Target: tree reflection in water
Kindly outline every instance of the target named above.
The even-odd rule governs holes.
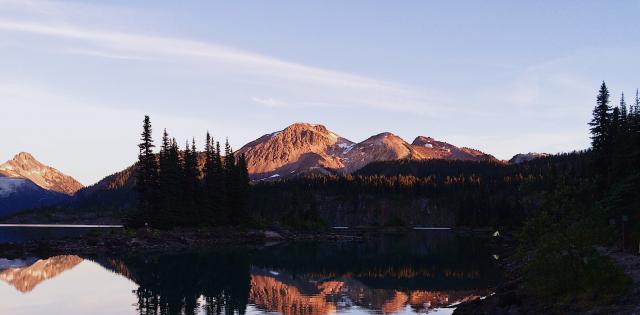
[[[121,274],[125,274],[139,285],[137,292],[139,314],[244,314],[249,304],[260,310],[289,315],[326,315],[352,306],[385,313],[399,312],[409,305],[414,312],[423,312],[457,302],[475,299],[490,293],[488,289],[496,280],[497,274],[491,254],[481,245],[482,241],[456,237],[449,232],[389,237],[359,242],[312,242],[292,243],[262,248],[240,248],[203,253],[194,253],[113,259],[105,265]],[[127,267],[118,269],[117,263]]]
[[[497,273],[492,256],[482,245],[483,241],[459,237],[448,233],[422,233],[406,236],[390,236],[357,242],[296,242],[267,247],[244,247],[184,253],[118,257],[85,257],[116,273],[134,281],[138,286],[134,293],[137,299],[137,313],[142,314],[244,314],[248,310],[276,312],[288,315],[324,315],[351,309],[380,312],[387,314],[403,311],[422,312],[487,295],[491,286],[497,281]],[[83,258],[76,256],[55,256],[47,259],[25,262],[20,266],[3,270],[0,278],[23,292],[76,266]]]

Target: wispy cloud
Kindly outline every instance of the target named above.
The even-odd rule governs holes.
[[[337,86],[348,88],[371,89],[398,92],[406,92],[403,88],[395,84],[346,73],[294,63],[225,46],[198,41],[146,35],[132,34],[94,30],[68,25],[56,25],[0,19],[0,30],[30,33],[79,40],[94,44],[104,49],[109,49],[116,52],[130,52],[140,54],[141,57],[148,57],[171,56],[192,59],[206,60],[236,65],[242,70],[248,72],[255,72],[266,75],[320,83],[324,85]]]
[[[75,42],[75,46],[65,48],[70,53],[105,58],[147,60],[145,61],[176,60],[196,64],[200,67],[210,64],[236,73],[254,76],[261,80],[284,87],[296,85],[309,90],[322,91],[323,96],[333,95],[334,99],[328,102],[354,106],[362,106],[403,112],[426,113],[434,115],[452,111],[441,97],[434,97],[435,93],[386,81],[334,70],[316,67],[284,60],[227,46],[201,41],[142,34],[107,31],[77,26],[69,23],[46,23],[0,18],[0,31],[25,33],[49,37],[66,39]],[[304,102],[327,102],[326,100],[318,99]],[[288,99],[286,103],[297,104]]]
[[[283,101],[277,100],[272,98],[268,98],[252,97],[251,100],[258,104],[265,105],[269,107],[286,107],[290,106],[289,104]]]

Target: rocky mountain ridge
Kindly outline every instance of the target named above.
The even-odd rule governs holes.
[[[265,135],[247,144],[237,151],[237,155],[244,154],[247,161],[249,172],[253,179],[263,179],[283,177],[310,171],[346,173],[351,173],[374,161],[388,161],[404,159],[424,160],[429,159],[440,159],[482,161],[498,161],[495,157],[477,150],[468,148],[461,148],[429,137],[419,136],[410,144],[398,136],[389,132],[385,132],[372,136],[361,142],[356,143],[345,138],[319,124],[295,123],[280,131]]]

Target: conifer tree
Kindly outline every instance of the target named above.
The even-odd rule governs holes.
[[[153,152],[154,147],[152,136],[152,128],[149,116],[145,115],[143,122],[143,130],[141,134],[141,142],[138,146],[139,150],[138,161],[136,172],[138,199],[138,211],[134,216],[131,223],[134,225],[143,225],[150,222],[151,218],[156,207],[156,196],[158,169],[156,157]]]
[[[204,191],[203,197],[206,211],[205,216],[209,223],[214,215],[214,211],[215,205],[217,201],[212,198],[212,194],[210,192],[213,188],[213,182],[215,178],[214,172],[215,174],[214,158],[215,150],[213,146],[213,141],[211,137],[209,132],[207,131],[205,141],[205,157],[203,173]]]
[[[239,190],[238,181],[238,173],[236,169],[234,154],[227,138],[225,142],[223,165],[223,176],[225,192],[225,197],[224,212],[228,223],[237,224],[239,220],[239,214],[237,213],[239,208],[238,201]]]
[[[640,118],[640,97],[638,89],[636,91],[636,95],[634,103],[632,107],[633,108],[631,117],[632,116],[634,121],[633,126],[635,131],[638,131],[638,125]]]
[[[614,150],[618,148],[620,137],[624,132],[623,127],[623,122],[620,108],[616,106],[612,109],[611,118],[609,134],[610,140],[610,147],[606,153],[611,156]]]
[[[611,109],[609,105],[609,92],[604,81],[603,80],[597,99],[597,103],[593,111],[593,119],[589,124],[591,127],[592,148],[597,152],[609,149],[610,142],[611,120]]]
[[[626,133],[629,129],[629,116],[626,102],[624,98],[624,94],[622,91],[621,95],[619,107],[620,115],[619,120],[620,118],[620,126],[621,132]]]
[[[226,139],[225,144],[224,168],[226,173],[231,174],[235,168],[235,159],[233,151],[228,141],[228,139]]]
[[[194,139],[192,139],[191,148],[187,140],[185,147],[182,166],[182,177],[183,181],[182,186],[182,201],[184,212],[184,216],[183,220],[187,225],[194,226],[198,224],[199,216],[199,190],[197,158],[197,153]]]
[[[206,199],[206,208],[207,212],[206,219],[209,224],[224,224],[226,220],[223,214],[224,202],[224,191],[219,148],[219,143],[215,142],[207,132],[207,139],[208,143],[206,146],[204,174],[204,195]]]
[[[249,219],[248,209],[250,190],[250,181],[246,159],[244,152],[240,156],[236,165],[237,175],[236,179],[238,187],[238,194],[237,198],[238,212],[239,213],[238,218],[240,222],[236,223],[248,223]]]

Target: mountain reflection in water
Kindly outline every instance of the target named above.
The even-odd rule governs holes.
[[[69,273],[84,260],[113,272],[114,277],[126,277],[138,286],[133,292],[135,302],[130,314],[234,314],[274,312],[290,315],[320,315],[353,311],[391,313],[406,312],[423,313],[490,294],[488,289],[496,279],[496,271],[490,253],[484,250],[477,240],[459,238],[448,232],[376,239],[364,242],[316,242],[283,244],[264,248],[236,248],[206,252],[117,257],[97,257],[57,256],[34,261],[24,260],[25,266],[0,270],[0,279],[27,295],[44,281]],[[56,301],[53,303],[73,303],[70,301]],[[117,293],[132,295],[131,291]],[[79,301],[86,297],[78,296]]]

